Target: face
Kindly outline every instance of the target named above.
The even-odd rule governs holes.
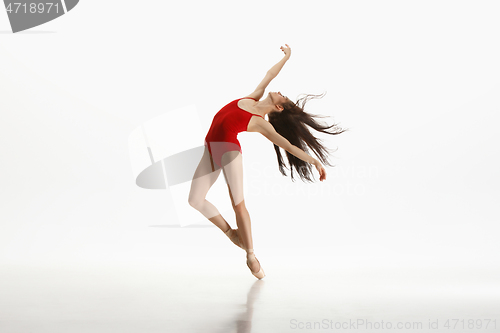
[[[283,109],[282,105],[287,102],[289,101],[287,97],[282,95],[281,92],[270,92],[269,94],[273,103],[273,104],[277,105],[278,110],[276,111],[282,111]]]

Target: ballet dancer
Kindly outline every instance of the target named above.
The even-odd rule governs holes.
[[[261,279],[266,275],[254,253],[250,217],[245,205],[243,194],[243,174],[241,145],[237,139],[237,134],[244,131],[260,133],[274,144],[280,172],[286,176],[280,148],[285,150],[290,168],[292,181],[294,168],[300,178],[311,182],[312,166],[319,172],[320,181],[326,180],[326,171],[321,163],[332,166],[327,159],[327,149],[309,131],[306,125],[320,132],[335,135],[346,131],[335,124],[329,126],[318,123],[311,114],[304,111],[305,103],[312,98],[319,98],[324,95],[307,95],[294,103],[280,92],[269,92],[265,98],[261,100],[269,83],[277,76],[291,55],[291,48],[286,44],[280,48],[284,53],[284,57],[267,72],[264,78],[254,91],[245,97],[232,101],[215,114],[204,142],[205,150],[193,177],[188,200],[190,205],[201,213],[225,233],[234,244],[246,251],[247,265],[254,276]],[[219,176],[221,170],[223,171],[236,217],[237,229],[232,229],[213,204],[206,200],[206,195]],[[303,151],[306,146],[316,153],[318,160]],[[335,128],[330,133],[329,128]],[[266,114],[269,120],[265,119]]]

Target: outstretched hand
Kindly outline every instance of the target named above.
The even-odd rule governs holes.
[[[285,44],[286,47],[281,46],[280,49],[286,54],[284,55],[290,57],[291,53],[291,50],[288,44]]]
[[[314,163],[314,164],[320,175],[320,181],[326,180],[326,172],[324,168],[319,161],[316,160]]]

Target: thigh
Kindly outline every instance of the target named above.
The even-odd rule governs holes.
[[[227,183],[233,206],[233,208],[244,200],[243,183],[243,172],[242,155],[240,151],[227,151],[222,157],[222,168]]]
[[[218,177],[222,169],[216,167],[211,156],[209,150],[205,145],[204,153],[194,174],[191,186],[190,196],[195,196],[204,198],[210,187],[214,184]]]

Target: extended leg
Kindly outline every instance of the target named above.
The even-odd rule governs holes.
[[[236,217],[237,224],[241,239],[245,249],[252,248],[253,245],[251,233],[251,223],[249,214],[244,203],[243,180],[243,173],[242,156],[239,151],[228,151],[222,157],[222,169],[227,183],[229,194]]]
[[[253,244],[251,228],[251,221],[249,213],[245,206],[243,186],[243,171],[242,156],[239,151],[231,151],[226,153],[222,157],[222,163],[224,175],[225,176],[236,217],[237,226],[243,245],[246,250],[253,249]],[[249,264],[250,269],[255,272],[259,271],[260,265],[257,260],[251,260]]]

